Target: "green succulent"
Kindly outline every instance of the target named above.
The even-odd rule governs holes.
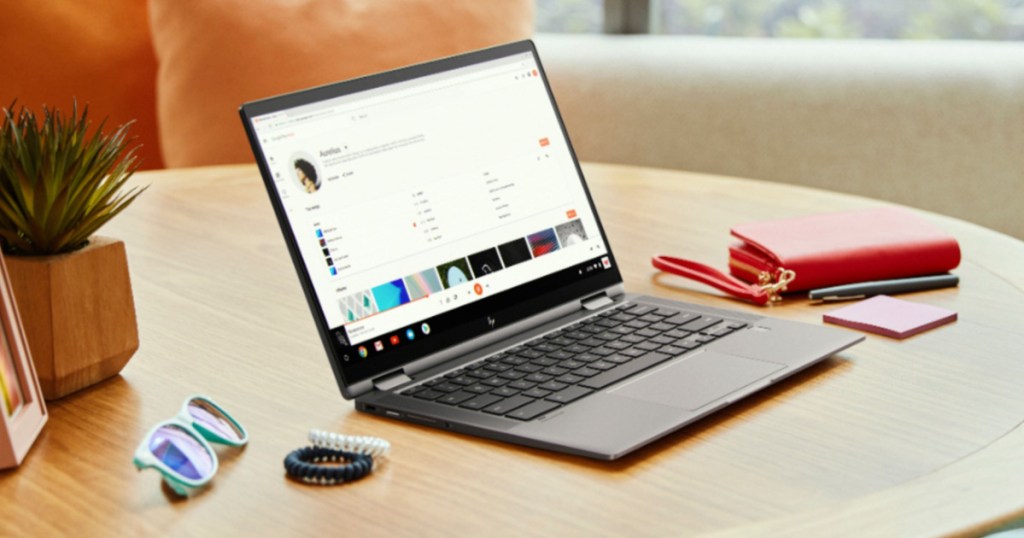
[[[5,253],[21,255],[47,255],[68,252],[84,247],[93,233],[131,203],[147,187],[122,190],[127,181],[138,167],[137,147],[127,151],[129,122],[109,134],[102,134],[106,120],[88,137],[88,106],[84,107],[80,116],[75,102],[70,116],[43,106],[43,122],[38,122],[35,115],[23,106],[13,114],[14,105],[3,109],[0,124],[0,242]]]

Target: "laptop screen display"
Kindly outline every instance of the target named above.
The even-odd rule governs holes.
[[[603,273],[610,278],[613,261],[535,53],[520,48],[469,59],[450,59],[432,67],[400,71],[317,89],[304,97],[286,97],[247,118],[249,132],[310,301],[342,367],[368,374],[379,368],[365,366],[389,357],[413,358],[473,335],[472,320],[496,319],[493,313]]]

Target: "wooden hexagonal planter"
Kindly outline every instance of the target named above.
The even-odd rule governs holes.
[[[85,248],[71,253],[49,256],[5,256],[13,291],[45,400],[56,399],[118,374],[138,348],[139,344],[134,304],[124,243],[116,239],[94,236]]]

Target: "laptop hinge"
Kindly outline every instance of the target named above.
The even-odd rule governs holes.
[[[400,369],[398,371],[373,379],[373,383],[374,389],[382,391],[389,391],[413,380]]]
[[[608,296],[606,292],[602,292],[598,294],[584,299],[580,302],[583,308],[589,311],[593,311],[605,307],[614,303],[614,300]]]

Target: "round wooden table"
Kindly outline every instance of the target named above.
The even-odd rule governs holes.
[[[960,287],[904,295],[908,299],[958,311],[958,322],[900,341],[877,335],[771,389],[659,441],[617,462],[605,463],[513,446],[356,413],[339,394],[257,170],[251,165],[143,172],[134,180],[152,187],[101,232],[126,241],[142,345],[120,376],[49,404],[50,421],[20,469],[0,473],[0,535],[84,534],[444,536],[536,535],[675,536],[705,533],[732,535],[928,535],[987,530],[1024,515],[1024,333],[1024,242],[967,223],[931,214],[924,215],[961,241]],[[816,323],[835,305],[817,305],[796,296],[769,310],[732,300],[699,284],[658,273],[649,265],[652,254],[672,254],[725,268],[730,226],[741,222],[880,205],[879,201],[773,183],[622,166],[589,164],[584,167],[593,196],[626,281],[626,290]],[[196,392],[212,396],[248,427],[252,440],[246,449],[219,448],[221,468],[210,489],[187,501],[174,498],[155,472],[137,473],[130,462],[137,443],[152,424],[175,414],[186,395]],[[286,453],[304,444],[309,428],[386,437],[395,446],[390,460],[364,481],[330,489],[287,480],[282,463]]]

